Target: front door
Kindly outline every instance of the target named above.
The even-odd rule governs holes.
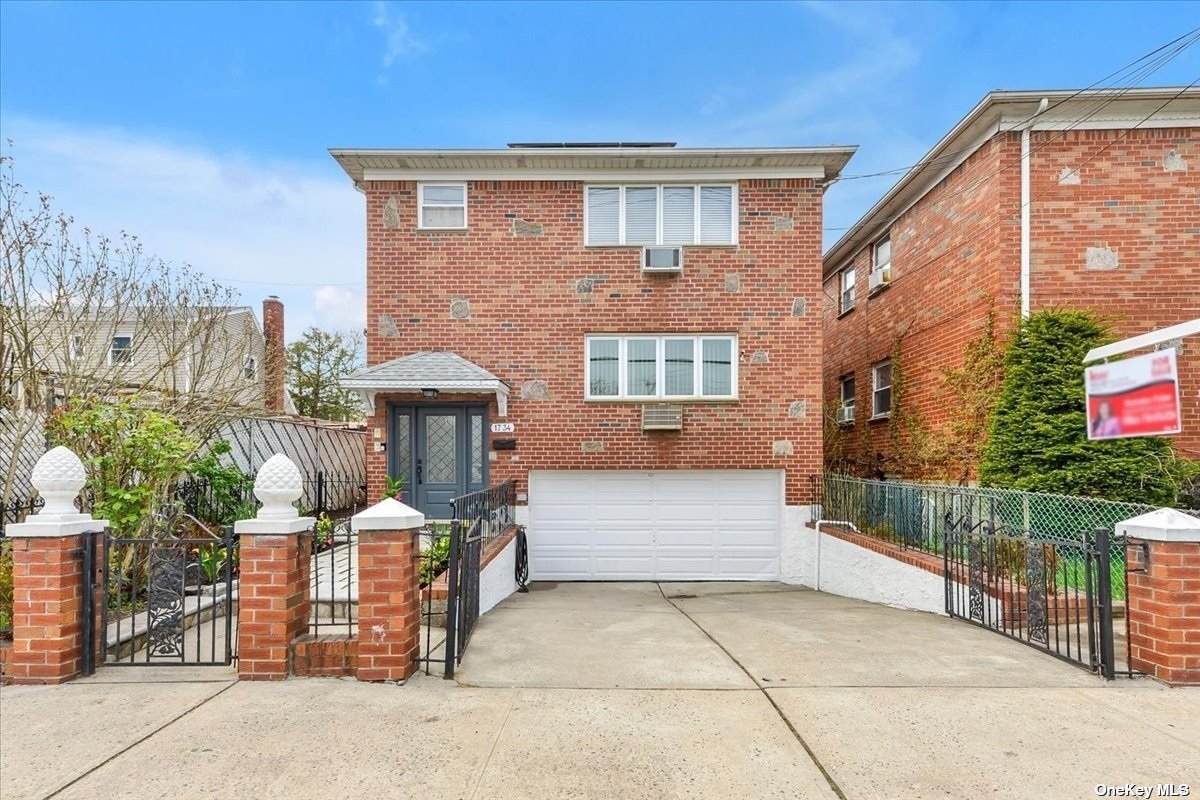
[[[452,519],[451,501],[455,498],[486,486],[486,460],[484,454],[484,426],[485,408],[480,406],[432,405],[394,408],[393,416],[391,475],[405,475],[407,501],[431,519]]]

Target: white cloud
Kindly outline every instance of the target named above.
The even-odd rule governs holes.
[[[318,288],[312,293],[314,310],[319,320],[319,327],[326,329],[349,330],[362,330],[365,325],[365,301],[361,292],[352,290],[343,286],[327,285]]]
[[[5,120],[5,135],[14,145],[3,150],[14,157],[15,177],[31,191],[53,195],[54,205],[94,231],[112,236],[124,230],[139,236],[147,252],[174,263],[185,263],[240,290],[243,302],[257,307],[264,296],[275,293],[285,301],[288,338],[295,338],[307,325],[359,327],[362,311],[352,312],[355,301],[361,306],[365,245],[362,198],[331,160],[327,166],[259,161],[234,153],[220,153],[115,129],[89,129],[12,115]],[[340,297],[342,310],[322,319],[312,287],[343,288],[355,298]]]
[[[373,26],[385,35],[385,49],[383,59],[383,67],[390,67],[401,57],[420,55],[429,49],[427,44],[412,34],[404,14],[392,3],[385,0],[376,0],[373,7],[372,22]]]

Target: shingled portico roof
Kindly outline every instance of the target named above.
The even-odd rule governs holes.
[[[375,394],[395,392],[419,392],[424,389],[457,392],[496,392],[499,416],[506,417],[509,386],[486,369],[454,353],[446,351],[421,351],[366,368],[350,375],[340,381],[342,388],[359,391],[368,415],[374,414]]]

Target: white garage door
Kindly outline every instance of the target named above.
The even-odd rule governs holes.
[[[778,577],[783,481],[782,471],[619,471],[531,472],[529,480],[530,519],[528,533],[531,580],[774,580]]]

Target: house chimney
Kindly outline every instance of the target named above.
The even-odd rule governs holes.
[[[264,405],[268,411],[283,412],[285,407],[285,382],[286,360],[284,348],[284,306],[277,296],[272,295],[263,300],[263,327],[265,347],[263,371]]]

